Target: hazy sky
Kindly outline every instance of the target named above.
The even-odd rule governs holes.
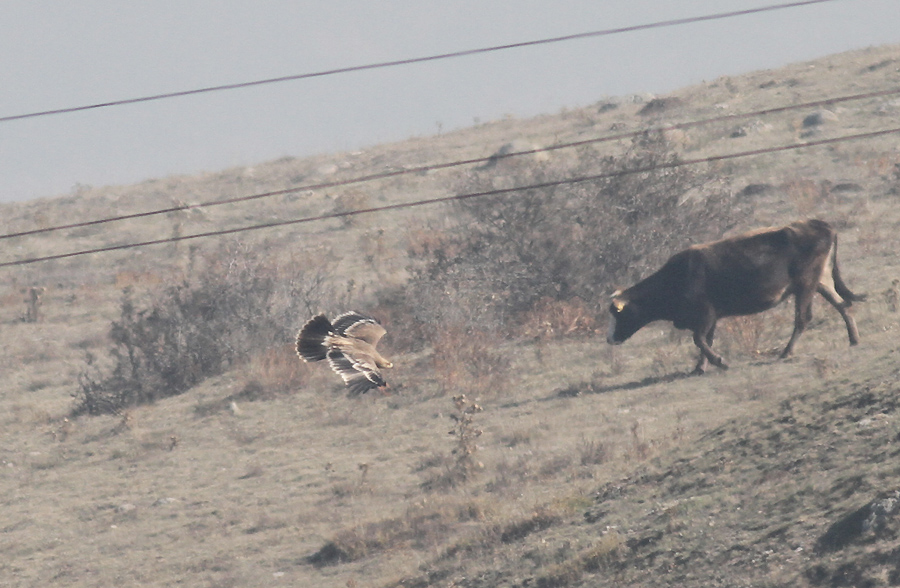
[[[463,127],[508,115],[527,116],[593,103],[604,97],[643,92],[661,93],[704,80],[778,66],[856,48],[900,42],[900,0],[837,0],[828,3],[715,21],[552,44],[427,63],[274,84],[244,89],[0,123],[0,202],[66,194],[76,185],[128,184],[174,174],[193,174],[279,158],[348,150]],[[1,0],[0,5],[0,116],[5,116],[435,54],[770,5],[786,0],[332,0],[315,2],[299,0],[155,0],[149,3],[114,0]]]

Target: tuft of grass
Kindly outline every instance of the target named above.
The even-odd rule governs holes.
[[[485,514],[483,505],[476,501],[469,501],[460,503],[436,503],[422,502],[415,505],[402,516],[383,519],[342,531],[307,558],[307,562],[317,567],[332,566],[359,560],[386,551],[406,547],[419,547],[430,546],[443,540],[461,524],[484,519]]]
[[[610,530],[602,536],[598,544],[580,553],[575,557],[554,566],[535,579],[535,585],[541,588],[563,588],[581,581],[585,573],[594,573],[608,568],[618,560],[625,546],[625,540],[614,530]]]
[[[517,542],[534,533],[548,528],[557,523],[561,520],[561,516],[556,510],[549,507],[540,507],[528,517],[509,523],[495,530],[495,535],[499,542],[506,544]]]
[[[652,450],[652,444],[644,439],[643,431],[639,421],[634,421],[631,427],[631,435],[629,451],[629,455],[638,460],[645,460],[650,457]]]
[[[598,440],[588,440],[582,437],[578,445],[579,463],[583,466],[599,465],[605,463],[611,458],[612,452],[609,444]]]

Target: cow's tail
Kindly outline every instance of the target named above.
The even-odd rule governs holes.
[[[326,338],[331,334],[332,326],[329,320],[323,315],[317,315],[311,319],[302,327],[297,336],[296,343],[296,348],[298,355],[306,362],[325,360],[328,352],[328,347],[326,344]]]
[[[837,257],[837,248],[838,244],[837,237],[835,233],[831,252],[832,258],[832,274],[835,290],[841,297],[845,301],[847,306],[852,305],[852,302],[866,300],[866,294],[854,294],[847,286],[842,279],[839,269]]]

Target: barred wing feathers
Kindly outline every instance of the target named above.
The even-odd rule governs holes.
[[[296,347],[298,355],[305,361],[309,362],[327,359],[330,366],[344,381],[351,395],[362,394],[373,388],[387,386],[379,369],[392,367],[391,362],[382,356],[375,348],[387,331],[374,319],[355,312],[348,312],[337,316],[332,323],[323,315],[318,315],[309,320],[301,329],[297,336]]]
[[[332,324],[335,334],[344,335],[361,339],[375,347],[386,332],[385,330],[378,322],[371,318],[352,311],[337,316]]]
[[[387,385],[371,358],[364,356],[353,357],[346,355],[338,349],[333,349],[328,352],[328,362],[332,369],[341,376],[347,387],[350,394],[354,396],[362,394],[373,388],[382,387]]]

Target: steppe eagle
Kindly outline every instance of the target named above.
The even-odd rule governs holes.
[[[332,323],[322,314],[313,317],[299,331],[296,341],[296,349],[299,356],[307,363],[327,359],[333,371],[340,375],[348,388],[351,396],[362,394],[373,388],[387,387],[382,375],[380,369],[392,367],[392,363],[377,352],[376,346],[387,331],[373,318],[351,311],[337,316]]]

